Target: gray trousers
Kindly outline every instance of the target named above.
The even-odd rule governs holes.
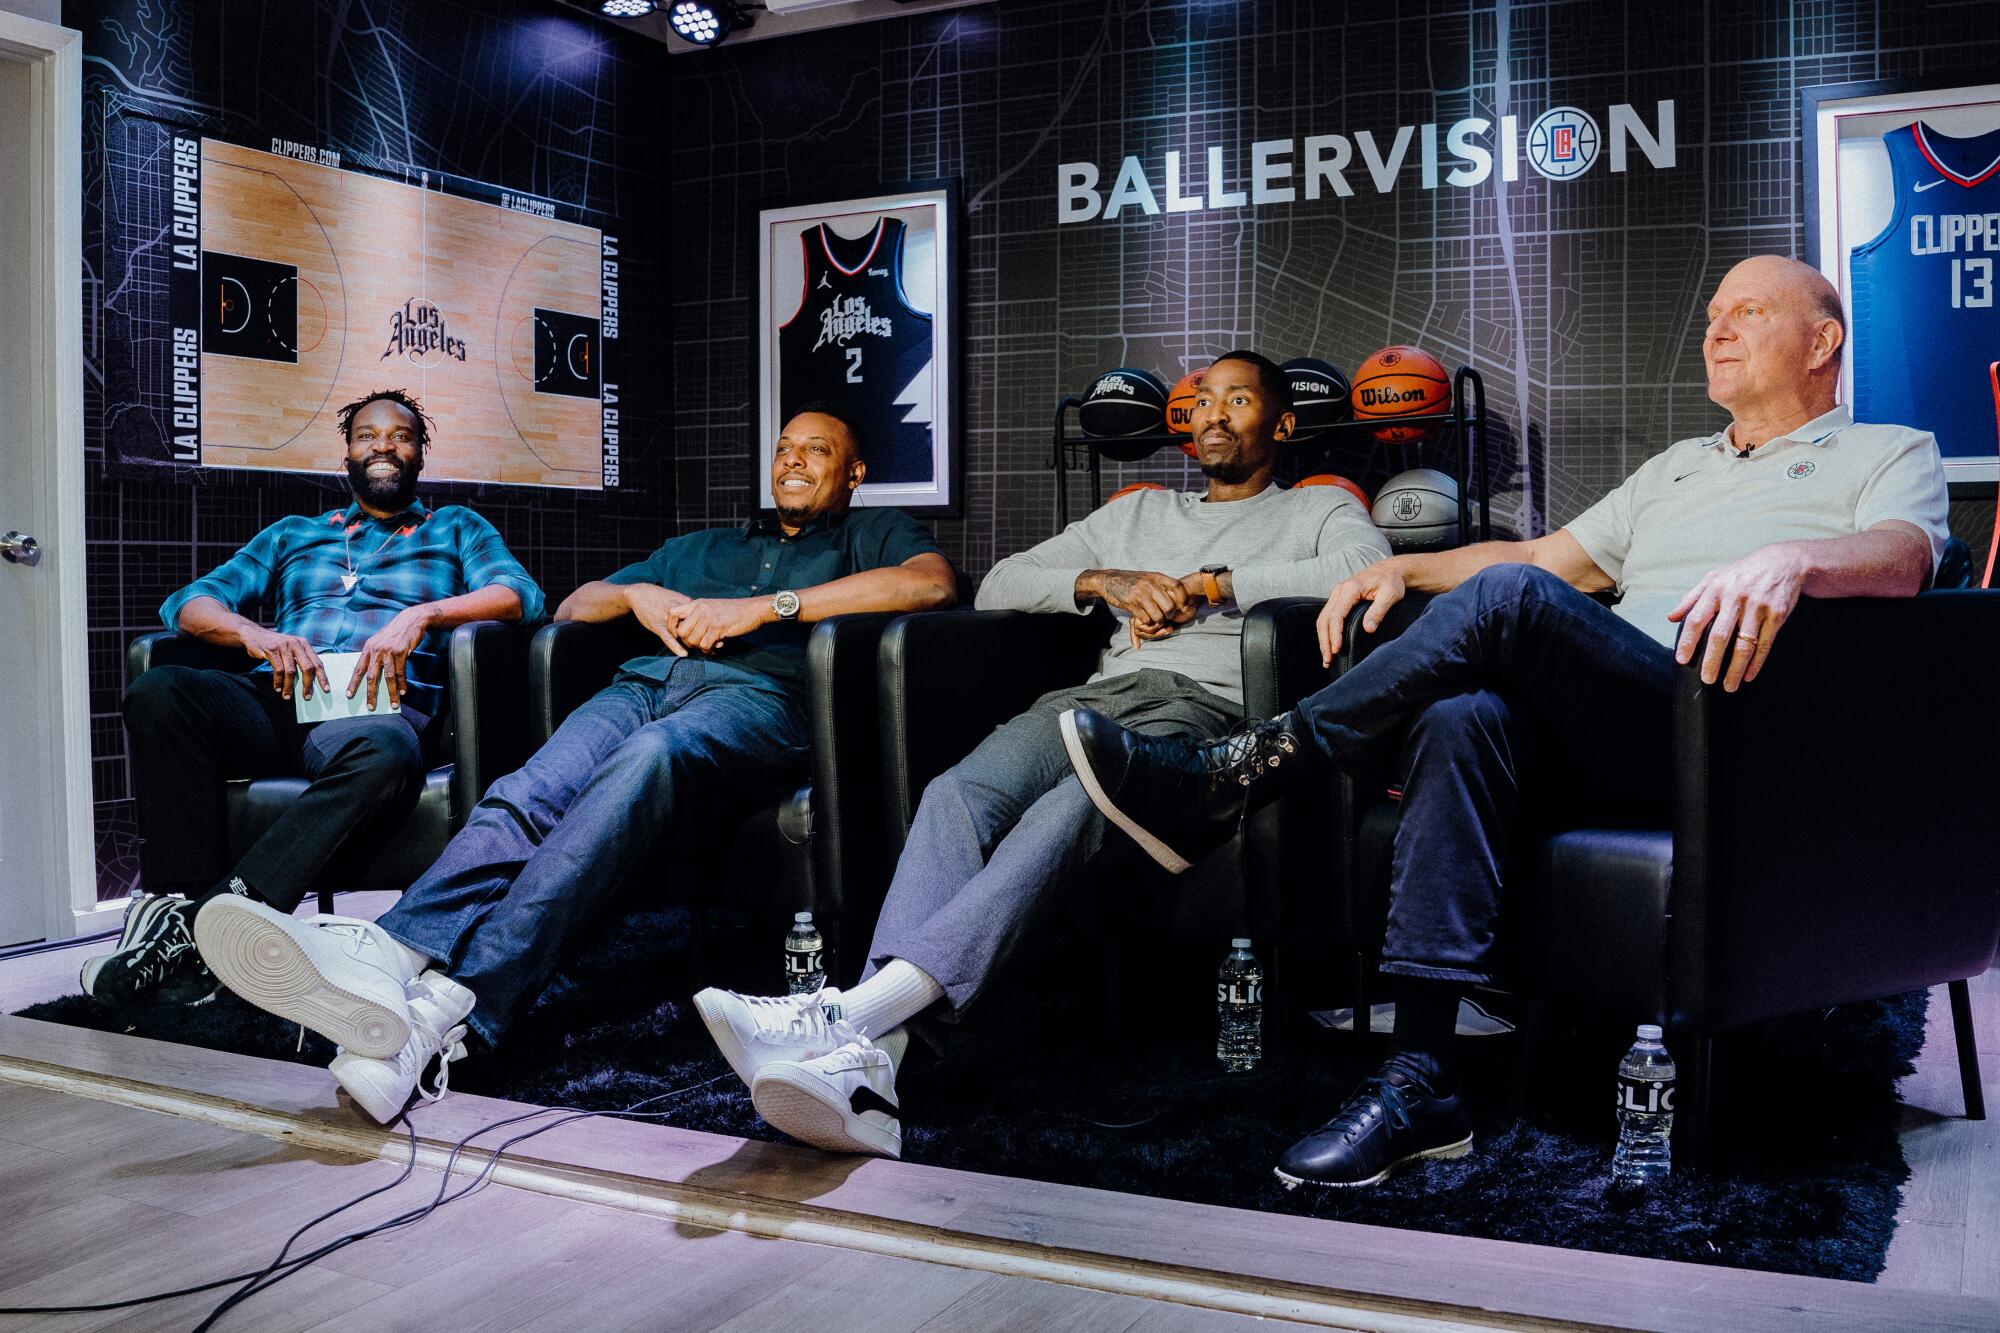
[[[1241,720],[1241,708],[1174,672],[1144,670],[1046,694],[979,744],[967,758],[928,784],[878,919],[864,978],[895,957],[921,968],[944,988],[952,1016],[959,1014],[976,998],[1044,908],[1101,846],[1108,827],[1073,774],[1060,736],[1059,715],[1070,707],[1092,708],[1143,734],[1207,737],[1223,733]]]

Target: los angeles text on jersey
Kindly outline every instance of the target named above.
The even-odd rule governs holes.
[[[1554,107],[1523,123],[1522,116],[1502,115],[1498,127],[1484,117],[1465,118],[1442,128],[1437,122],[1402,126],[1379,133],[1371,129],[1251,142],[1248,146],[1207,146],[1204,176],[1175,149],[1150,165],[1135,155],[1123,156],[1108,191],[1100,188],[1107,172],[1090,161],[1060,163],[1057,168],[1058,224],[1116,219],[1127,208],[1146,215],[1252,207],[1353,196],[1360,180],[1384,195],[1413,179],[1421,189],[1472,188],[1491,178],[1497,165],[1503,182],[1519,180],[1523,156],[1536,173],[1553,181],[1570,181],[1593,167],[1605,142],[1611,172],[1626,172],[1634,147],[1655,170],[1677,166],[1675,101],[1657,101],[1651,126],[1630,103],[1608,107],[1608,134],[1600,134],[1596,117],[1576,106]]]

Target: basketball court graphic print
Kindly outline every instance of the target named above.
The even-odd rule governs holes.
[[[204,139],[200,148],[200,461],[203,465],[323,473],[341,464],[334,414],[339,406],[380,388],[403,387],[418,395],[438,424],[425,470],[432,479],[600,489],[605,474],[601,302],[602,235],[597,229],[410,184]]]

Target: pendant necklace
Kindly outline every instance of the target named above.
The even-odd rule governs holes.
[[[351,554],[351,536],[354,528],[345,528],[343,532],[343,553],[347,569],[339,575],[344,595],[351,595],[357,586],[360,575]],[[379,546],[363,558],[363,564],[380,553],[404,529],[392,529]],[[359,528],[358,522],[354,527]]]

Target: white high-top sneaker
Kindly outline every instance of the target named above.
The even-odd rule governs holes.
[[[810,1060],[766,1064],[751,1085],[753,1106],[770,1125],[801,1141],[827,1150],[899,1158],[902,1140],[895,1086],[895,1063],[889,1053],[860,1035],[826,1055]]]
[[[344,1049],[375,1058],[394,1056],[411,1040],[405,986],[414,979],[405,960],[407,953],[371,922],[327,915],[303,921],[241,894],[224,894],[210,900],[196,916],[194,934],[202,958],[229,989],[258,1007],[316,1031]]]
[[[704,989],[692,998],[698,1013],[733,1071],[749,1086],[761,1068],[774,1062],[806,1060],[823,1055],[858,1036],[840,1015],[838,989],[827,987],[816,992],[774,997],[753,997],[714,988]]]
[[[401,1051],[386,1059],[369,1058],[346,1050],[338,1053],[328,1068],[340,1085],[366,1114],[379,1123],[388,1124],[406,1107],[413,1093],[420,1092],[426,1102],[440,1100],[448,1090],[449,1064],[466,1055],[464,1020],[475,1005],[475,993],[433,968],[409,985],[410,1038]],[[434,1086],[424,1089],[421,1079],[433,1058],[439,1061]]]

